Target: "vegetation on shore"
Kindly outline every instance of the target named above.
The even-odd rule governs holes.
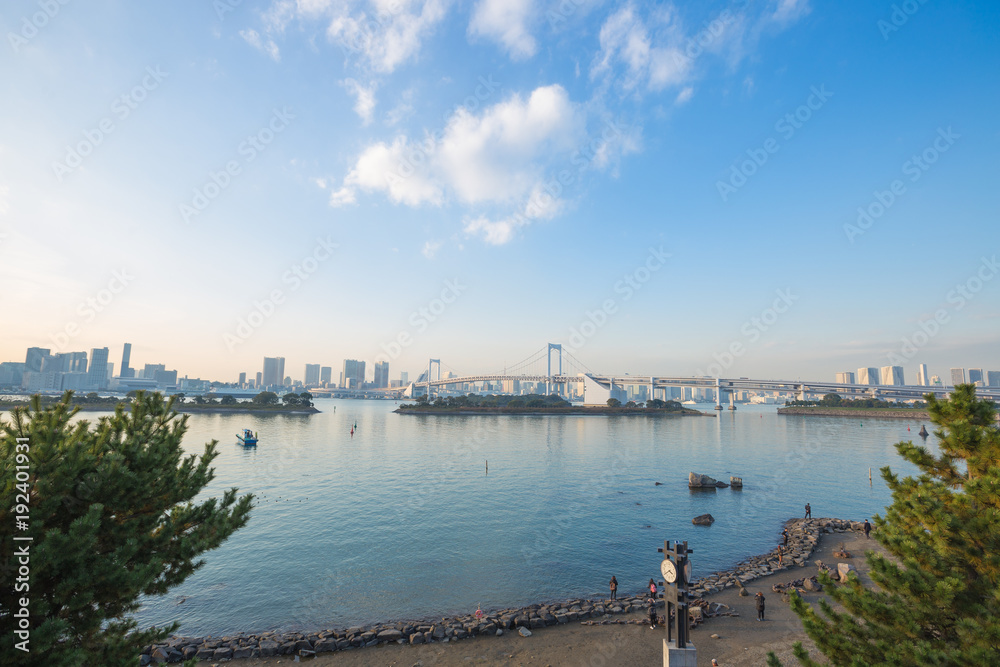
[[[835,393],[828,393],[817,401],[794,400],[786,403],[786,407],[813,407],[859,409],[882,409],[905,410],[924,410],[927,404],[922,401],[915,401],[911,403],[898,402],[872,398],[858,399],[852,399],[844,398]]]
[[[295,393],[287,393],[280,397],[275,392],[265,391],[258,394],[248,401],[241,401],[230,395],[217,396],[212,394],[200,395],[188,398],[182,393],[172,395],[173,409],[178,412],[319,412],[312,403],[312,396],[309,392]],[[30,400],[0,402],[0,408],[28,408],[36,398],[42,408],[58,405],[68,399],[72,406],[85,411],[102,410],[113,411],[120,405],[128,408],[144,391],[130,391],[125,397],[111,396],[101,396],[95,392],[79,395],[67,391],[61,399],[51,396],[33,396]]]
[[[882,664],[903,665],[994,665],[1000,652],[1000,431],[994,426],[996,407],[992,401],[976,398],[974,384],[957,385],[947,401],[926,395],[939,446],[940,456],[907,440],[896,444],[899,455],[923,471],[919,477],[898,478],[888,466],[880,470],[894,497],[884,516],[874,516],[875,537],[891,555],[893,560],[871,552],[866,554],[875,588],[867,588],[852,574],[845,585],[837,585],[826,572],[819,575],[830,596],[844,611],[836,611],[828,601],[820,600],[818,611],[793,593],[791,597],[792,610],[801,618],[805,631],[832,665],[851,666]],[[798,643],[794,654],[804,666],[818,665]],[[772,653],[767,664],[779,665]]]
[[[199,556],[219,546],[248,522],[254,497],[232,488],[194,502],[214,478],[215,442],[206,444],[203,454],[185,456],[181,444],[188,422],[173,409],[174,401],[157,393],[137,395],[130,405],[117,404],[113,415],[100,417],[96,424],[72,420],[79,410],[66,394],[60,402],[43,408],[39,397],[32,398],[30,408],[15,408],[6,420],[0,420],[0,502],[11,514],[0,525],[0,562],[30,567],[30,575],[15,594],[15,566],[0,570],[4,594],[0,602],[0,631],[6,639],[0,647],[0,664],[92,665],[134,667],[145,645],[159,642],[178,629],[177,623],[140,630],[132,615],[138,609],[140,596],[162,595],[185,580],[204,563]],[[26,638],[27,655],[15,647]],[[14,541],[18,537],[31,537],[32,541]]]
[[[416,403],[403,405],[395,412],[404,413],[437,413],[450,414],[490,412],[494,413],[517,414],[521,413],[582,414],[702,414],[696,411],[685,409],[678,402],[654,399],[644,403],[630,401],[623,405],[616,399],[609,399],[607,406],[575,406],[555,394],[547,396],[541,394],[522,396],[469,394],[464,396],[440,397],[431,402],[425,394],[418,397]]]

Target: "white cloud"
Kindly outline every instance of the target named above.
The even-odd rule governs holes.
[[[770,21],[783,25],[792,23],[809,13],[810,9],[808,4],[808,0],[777,0],[777,5],[770,17]]]
[[[421,3],[417,0],[375,0],[376,12],[370,16],[363,12],[352,14],[345,12],[334,17],[328,27],[327,35],[349,55],[360,54],[375,71],[391,73],[402,63],[412,59],[418,54],[423,41],[444,17],[447,5],[446,0],[427,0]]]
[[[625,71],[620,85],[628,91],[644,83],[649,89],[658,90],[684,83],[691,76],[692,60],[684,51],[685,39],[675,12],[670,6],[658,11],[651,21],[657,32],[651,37],[648,26],[631,5],[626,5],[606,20],[599,34],[600,50],[591,69],[591,77],[613,74],[616,64],[624,65]]]
[[[421,252],[427,259],[433,259],[436,253],[442,244],[440,241],[431,241],[429,240],[425,242]]]
[[[349,78],[341,82],[350,94],[356,96],[356,101],[354,106],[354,110],[362,120],[364,125],[371,124],[376,103],[375,97],[376,83],[372,82],[366,87],[362,85],[353,78]]]
[[[424,204],[441,205],[444,199],[443,187],[426,163],[433,159],[436,147],[431,139],[421,144],[411,143],[405,136],[399,136],[390,145],[380,142],[366,148],[359,157],[355,166],[345,178],[345,186],[351,189],[358,187],[367,191],[384,191],[394,203],[401,203],[413,207]]]
[[[686,104],[692,97],[694,92],[694,88],[692,86],[688,86],[680,91],[675,100],[675,105],[680,106]]]
[[[526,60],[537,53],[537,43],[526,26],[533,8],[532,0],[480,0],[474,9],[468,30],[470,35],[482,36],[496,41],[505,47],[513,60]]]
[[[345,186],[338,190],[331,192],[329,203],[331,207],[338,208],[347,205],[356,203],[356,199],[355,192],[351,189]]]
[[[280,62],[280,50],[274,41],[269,38],[264,38],[254,29],[239,30],[240,36],[250,45],[266,54],[276,62]]]
[[[491,243],[506,243],[521,228],[534,221],[550,219],[563,211],[566,204],[552,174],[572,167],[575,179],[588,168],[600,169],[616,164],[622,155],[639,150],[638,137],[611,123],[600,123],[589,137],[587,110],[571,101],[565,89],[558,85],[541,86],[525,97],[516,94],[476,113],[460,107],[446,122],[444,128],[417,141],[401,134],[390,142],[378,142],[365,147],[344,179],[343,188],[330,197],[332,206],[354,203],[357,190],[385,194],[392,202],[409,206],[459,204],[471,210],[464,223],[464,230]]]

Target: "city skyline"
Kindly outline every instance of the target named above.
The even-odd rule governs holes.
[[[0,63],[0,90],[10,102],[0,113],[0,263],[8,315],[0,320],[0,360],[20,361],[30,346],[62,353],[111,347],[107,365],[164,363],[188,376],[230,380],[262,371],[261,358],[286,355],[285,375],[302,374],[306,363],[332,367],[334,380],[346,358],[418,375],[432,357],[461,372],[500,371],[548,342],[560,343],[596,372],[693,376],[718,366],[720,375],[825,380],[860,367],[901,366],[912,383],[920,363],[945,382],[955,368],[1000,369],[999,194],[993,184],[1000,63],[1000,7],[990,3],[924,4],[898,16],[891,2],[844,10],[799,0],[753,3],[515,3],[499,22],[490,0],[465,4],[410,1],[383,13],[381,3],[251,1],[182,6],[64,5],[37,27],[38,2],[14,1],[0,20],[9,50]]]

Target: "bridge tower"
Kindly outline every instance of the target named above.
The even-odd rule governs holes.
[[[546,391],[546,395],[551,395],[552,361],[552,353],[554,349],[558,352],[558,375],[563,375],[562,354],[563,352],[561,344],[556,344],[548,343],[547,356],[547,370]]]
[[[428,383],[427,388],[428,401],[431,397],[431,382],[435,379],[433,376],[433,369],[436,364],[437,368],[437,379],[441,380],[441,372],[440,359],[429,359],[427,378]]]

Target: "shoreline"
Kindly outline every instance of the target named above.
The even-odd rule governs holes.
[[[619,408],[597,407],[592,408],[573,406],[575,407],[543,408],[433,408],[425,409],[415,408],[397,409],[392,412],[396,414],[419,415],[461,415],[520,416],[524,415],[537,416],[561,415],[606,416],[642,416],[653,417],[676,416],[697,416],[716,417],[714,414],[689,409],[675,410],[664,410],[640,408]]]
[[[486,611],[480,619],[473,614],[433,620],[402,620],[315,631],[242,633],[217,637],[170,637],[166,643],[148,647],[140,665],[153,661],[159,648],[159,658],[180,660],[194,657],[204,660],[264,659],[289,655],[307,657],[322,653],[342,655],[349,651],[355,656],[369,655],[374,659],[389,649],[408,650],[446,644],[462,639],[482,638],[479,645],[521,640],[521,629],[530,632],[550,626],[595,626],[644,625],[645,605],[642,593],[623,597],[616,601],[576,598],[559,602],[531,604],[523,607]],[[700,608],[693,616],[692,624],[695,629],[709,618],[734,615],[732,606],[707,602],[717,594],[731,595],[748,583],[794,568],[804,568],[825,534],[859,533],[861,526],[859,522],[833,518],[795,519],[784,522],[790,536],[782,564],[778,563],[777,546],[770,552],[744,559],[728,569],[711,573],[691,583],[689,588],[693,608]],[[372,651],[353,651],[370,647]]]
[[[293,414],[313,414],[322,412],[315,407],[305,408],[286,409],[282,407],[278,408],[231,406],[215,406],[195,407],[186,405],[180,406],[176,405],[172,408],[177,412],[184,414],[209,413]],[[78,408],[82,412],[114,412],[118,405],[123,405],[127,408],[131,405],[121,402],[113,405],[77,404],[71,404],[70,408]],[[26,403],[0,402],[0,411],[10,411],[19,407],[26,408],[31,406]],[[42,403],[43,409],[55,403]]]
[[[781,415],[856,417],[869,417],[893,419],[912,419],[930,421],[930,416],[926,410],[914,409],[883,409],[861,408],[807,407],[796,406],[778,408],[777,413]]]

